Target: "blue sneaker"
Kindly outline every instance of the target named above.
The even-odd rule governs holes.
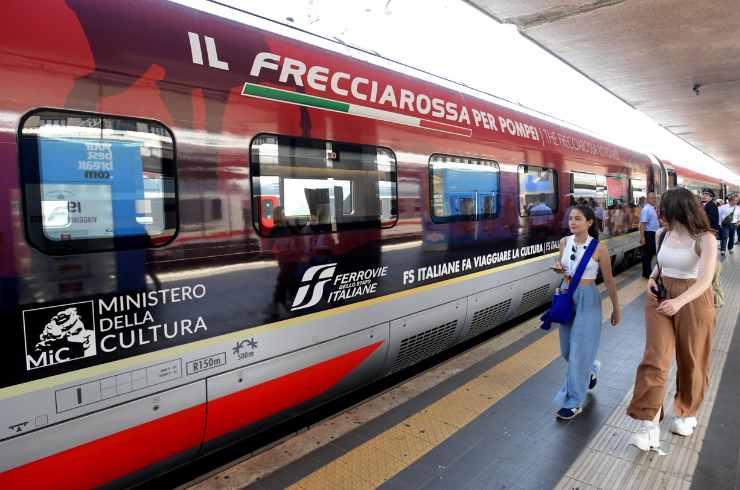
[[[574,418],[582,412],[582,410],[579,406],[574,408],[561,408],[556,414],[556,418],[563,420],[569,420]]]
[[[589,385],[589,390],[590,390],[594,389],[597,384],[597,379],[596,375],[592,374],[591,375]]]

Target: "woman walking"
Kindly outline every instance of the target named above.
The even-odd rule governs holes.
[[[711,286],[717,259],[717,243],[705,213],[694,195],[684,188],[670,190],[663,194],[659,212],[667,227],[656,234],[658,253],[657,261],[647,285],[647,297],[645,309],[646,345],[643,359],[637,370],[633,396],[627,412],[630,417],[641,421],[641,427],[630,442],[644,451],[658,448],[660,444],[659,422],[662,417],[662,404],[666,393],[668,376],[674,352],[677,360],[676,391],[674,402],[675,418],[670,430],[678,435],[690,436],[697,424],[696,417],[708,384],[709,357],[715,320],[714,298]]]
[[[596,358],[600,340],[602,319],[601,298],[595,282],[599,268],[606,285],[613,307],[611,323],[616,326],[620,321],[621,316],[617,290],[612,274],[610,257],[606,244],[599,243],[588,263],[573,295],[575,315],[573,322],[559,327],[561,354],[568,364],[565,379],[555,399],[561,407],[556,415],[559,419],[568,420],[580,414],[583,408],[588,390],[595,387],[600,366]],[[593,210],[587,206],[576,206],[570,210],[569,221],[569,229],[572,234],[560,240],[560,256],[553,267],[564,275],[564,287],[569,283],[592,240],[598,240],[599,234],[597,221]]]

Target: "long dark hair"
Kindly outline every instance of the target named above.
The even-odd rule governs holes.
[[[572,207],[570,211],[577,210],[581,212],[587,220],[591,220],[592,224],[589,226],[588,233],[590,236],[598,240],[599,238],[599,230],[594,210],[590,206],[586,205],[577,205],[579,206]]]
[[[659,208],[661,217],[666,223],[669,230],[674,223],[680,223],[686,228],[691,236],[695,238],[703,233],[712,232],[706,212],[702,209],[699,201],[695,195],[685,188],[675,188],[667,191],[662,195]]]

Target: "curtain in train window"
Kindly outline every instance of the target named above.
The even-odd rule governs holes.
[[[264,235],[302,234],[331,232],[343,229],[393,226],[397,217],[396,158],[390,150],[378,147],[272,135],[259,135],[252,142],[251,155],[255,226]]]
[[[555,170],[531,165],[519,165],[518,169],[518,173],[520,208],[520,215],[524,217],[529,216],[537,216],[544,217],[554,214],[558,208],[558,200],[557,175]]]
[[[41,250],[50,253],[63,253],[149,247],[166,243],[175,235],[177,219],[176,207],[174,144],[169,131],[156,122],[56,111],[42,111],[25,118],[22,130],[22,154],[27,218],[31,241]]]
[[[499,167],[497,162],[490,160],[442,155],[433,155],[430,159],[431,205],[432,219],[436,222],[475,220],[495,217],[498,213],[499,205]]]

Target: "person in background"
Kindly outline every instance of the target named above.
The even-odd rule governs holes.
[[[656,232],[660,229],[660,225],[655,207],[657,203],[657,199],[654,192],[647,193],[647,202],[643,207],[640,213],[640,221],[639,225],[640,239],[640,243],[642,247],[642,278],[649,279],[652,268],[652,258],[656,255],[655,240]]]
[[[637,230],[639,226],[639,221],[641,209],[634,204],[630,203],[625,206],[625,213],[629,213],[630,220],[628,225],[629,231]]]
[[[714,193],[711,189],[707,189],[702,192],[701,201],[705,212],[706,212],[710,226],[715,231],[717,236],[719,236],[721,230],[719,222],[719,216],[718,209],[714,202]]]
[[[638,200],[638,207],[640,210],[645,206],[646,202],[646,198],[644,197],[640,197]]]
[[[717,262],[716,240],[698,200],[688,189],[674,188],[662,195],[660,213],[667,225],[658,238],[660,243],[656,266],[652,272],[646,288],[645,318],[646,342],[643,358],[637,370],[633,396],[627,410],[627,415],[642,422],[640,430],[632,436],[630,443],[645,451],[660,447],[660,423],[669,374],[675,353],[677,363],[674,411],[676,416],[670,431],[681,436],[690,436],[697,425],[696,415],[706,393],[716,312],[712,282]],[[664,284],[663,290],[659,288],[658,283]]]
[[[610,208],[611,235],[620,235],[624,232],[623,229],[623,225],[624,221],[621,202],[619,200],[615,200],[613,204]]]
[[[561,406],[555,417],[564,420],[572,419],[582,412],[588,390],[596,386],[600,362],[596,360],[601,335],[602,313],[601,297],[595,283],[598,271],[600,270],[613,306],[611,323],[614,327],[620,322],[621,313],[616,285],[612,273],[610,256],[606,243],[599,243],[585,268],[582,278],[573,295],[575,315],[573,322],[568,325],[560,325],[560,340],[561,354],[568,364],[566,377],[554,400]],[[571,234],[560,240],[560,256],[552,268],[563,275],[565,288],[570,279],[574,276],[579,264],[592,240],[598,240],[599,234],[593,209],[588,206],[578,206],[571,209],[569,217],[569,227]]]
[[[728,249],[730,254],[734,254],[734,245],[737,225],[740,220],[740,209],[738,209],[738,195],[729,196],[728,203],[720,207],[718,211],[719,215],[719,220],[721,228],[721,254],[724,258]]]
[[[597,221],[597,225],[600,232],[603,232],[604,228],[604,223],[605,211],[601,204],[596,202],[592,197],[590,200],[590,204],[594,212]]]

